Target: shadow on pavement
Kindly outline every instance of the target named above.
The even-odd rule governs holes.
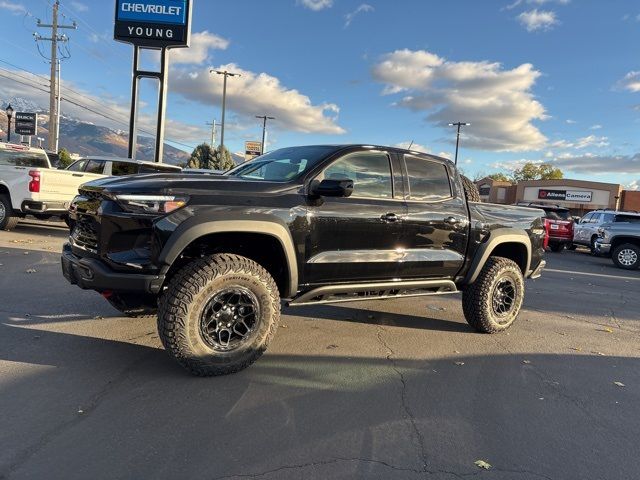
[[[206,379],[188,376],[158,348],[109,340],[0,325],[0,345],[20,345],[8,351],[2,347],[0,355],[9,370],[20,364],[23,373],[0,382],[0,410],[4,419],[0,435],[0,478],[204,478],[211,479],[253,477],[272,479],[327,478],[424,478],[449,479],[482,473],[481,478],[510,479],[552,478],[566,480],[587,478],[638,479],[640,464],[636,453],[640,418],[636,413],[640,397],[640,359],[575,355],[479,355],[454,358],[408,359],[394,353],[392,330],[383,328],[379,339],[372,335],[362,341],[380,342],[381,357],[352,358],[339,355],[267,354],[253,366],[235,375]],[[492,464],[494,469],[481,473],[473,464],[480,458]]]

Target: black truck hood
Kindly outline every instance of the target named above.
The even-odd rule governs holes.
[[[267,193],[279,193],[293,189],[295,185],[288,183],[248,180],[237,177],[221,175],[215,175],[163,173],[147,174],[122,177],[110,177],[98,179],[82,185],[80,189],[108,195],[113,194],[187,194],[195,195],[202,194],[210,194],[218,192],[227,194],[232,193],[250,193],[254,194]]]

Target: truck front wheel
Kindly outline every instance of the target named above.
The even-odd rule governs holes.
[[[230,374],[248,367],[263,354],[276,331],[280,316],[280,299],[278,289],[272,277],[262,266],[245,257],[229,254],[216,254],[195,260],[184,267],[171,279],[159,302],[158,323],[159,334],[164,347],[180,364],[194,375],[207,376]]]
[[[476,330],[483,333],[496,333],[507,329],[515,320],[521,308],[524,297],[524,281],[522,272],[516,263],[509,259],[501,257],[490,257],[475,282],[467,287],[463,292],[463,312],[468,323]]]

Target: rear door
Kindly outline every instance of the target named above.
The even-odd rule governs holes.
[[[72,165],[70,170],[46,170],[41,173],[41,187],[39,200],[56,201],[67,203],[77,195],[79,186],[95,179],[104,177],[103,171],[104,171],[105,162],[101,160],[83,160]]]
[[[405,185],[408,195],[407,202],[408,212],[404,222],[404,236],[403,243],[405,260],[400,264],[400,278],[453,278],[462,267],[464,262],[468,238],[468,212],[466,203],[452,178],[456,174],[440,161],[411,155],[403,155],[403,162],[406,180]]]

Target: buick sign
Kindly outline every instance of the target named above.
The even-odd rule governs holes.
[[[115,40],[121,41],[144,47],[166,47],[171,48],[188,47],[190,39],[191,0],[116,0],[116,12],[114,36]]]

